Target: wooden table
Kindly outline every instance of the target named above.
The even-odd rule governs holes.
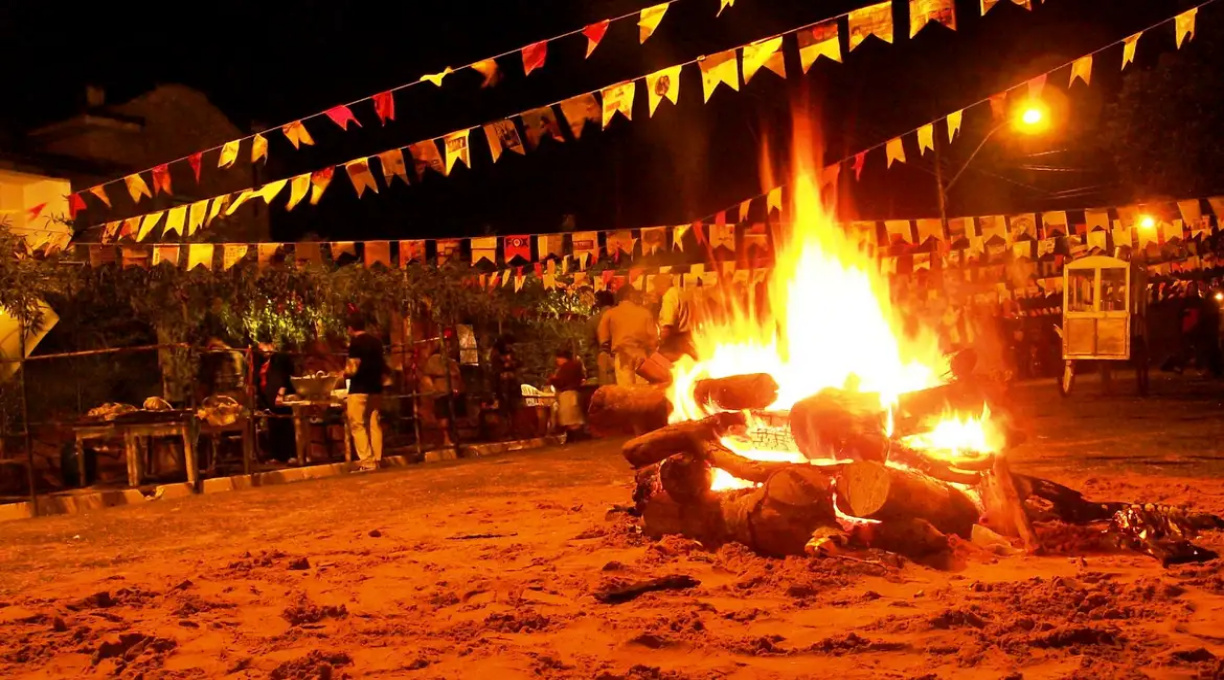
[[[84,443],[90,440],[123,439],[128,472],[129,487],[139,487],[143,474],[143,464],[140,454],[138,443],[141,438],[165,437],[178,437],[182,439],[184,448],[184,465],[189,483],[194,489],[199,487],[199,471],[195,443],[195,419],[193,415],[178,420],[147,423],[133,422],[102,422],[94,424],[80,424],[74,427],[75,446],[81,487],[86,486],[86,467]]]
[[[298,465],[306,465],[310,440],[309,422],[312,415],[334,408],[339,409],[344,427],[344,456],[346,462],[351,462],[352,458],[351,447],[351,435],[345,411],[345,402],[331,398],[319,400],[302,400],[296,399],[282,401],[283,405],[291,408],[294,425],[295,435],[296,457]]]

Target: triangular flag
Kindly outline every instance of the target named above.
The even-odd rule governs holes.
[[[501,272],[501,286],[504,287],[508,284],[511,279],[512,274],[510,269],[506,269]]]
[[[849,50],[852,51],[866,40],[868,36],[874,35],[885,42],[893,43],[893,35],[892,6],[889,0],[850,12],[848,19],[849,39]]]
[[[81,211],[86,209],[86,205],[83,198],[78,191],[69,195],[69,209],[70,219],[76,219],[76,215]],[[38,212],[41,213],[41,207]]]
[[[949,143],[955,140],[954,139],[961,126],[963,117],[963,110],[959,110],[952,113],[947,116],[947,123]]]
[[[395,107],[394,92],[390,90],[374,95],[373,100],[376,113],[380,120],[380,123],[384,125],[389,121],[395,121]]]
[[[218,161],[218,168],[227,168],[232,167],[237,160],[240,149],[241,140],[235,140],[226,143],[221,150]]]
[[[441,87],[443,79],[453,71],[452,67],[446,66],[442,72],[424,75],[419,79],[422,81],[426,81],[430,82],[436,86]]]
[[[118,239],[121,222],[119,221],[113,221],[105,225],[101,240],[102,243],[113,243]]]
[[[206,217],[209,204],[209,199],[195,202],[190,205],[187,229],[187,235],[191,236],[203,225]]]
[[[448,133],[443,139],[446,156],[445,172],[448,176],[456,163],[460,163],[469,168],[471,167],[469,140],[470,129]]]
[[[213,266],[214,252],[214,246],[211,244],[190,244],[188,247],[188,259],[187,270],[189,271],[201,266],[206,269],[211,270]]]
[[[531,252],[531,235],[504,236],[503,253],[504,260],[507,264],[511,264],[516,258],[528,262],[532,261]]]
[[[607,233],[606,247],[609,254],[614,254],[622,252],[628,255],[632,255],[637,240],[632,235],[632,231],[628,230],[620,230]]]
[[[1035,99],[1042,97],[1048,74],[1042,74],[1031,79],[1027,83],[1027,88],[1029,97]]]
[[[866,152],[858,152],[854,158],[852,168],[855,174],[855,180],[860,180],[862,171],[864,169],[866,156]]]
[[[371,268],[376,265],[381,265],[389,270],[392,266],[389,241],[369,241],[364,244],[363,254],[364,258],[364,264],[366,268]]]
[[[579,139],[587,123],[592,122],[598,125],[601,119],[600,105],[593,94],[587,93],[561,102],[560,107],[563,115],[569,125],[575,139]]]
[[[352,241],[344,241],[342,242],[334,242],[330,243],[330,249],[333,261],[339,261],[341,257],[347,255],[356,258],[356,243]]]
[[[746,85],[755,74],[762,66],[783,78],[786,77],[784,61],[784,55],[781,49],[783,38],[779,36],[774,38],[767,39],[751,43],[743,47],[743,72],[744,82]]]
[[[739,74],[736,50],[733,49],[711,55],[700,60],[698,64],[702,74],[704,101],[708,102],[712,94],[720,83],[724,83],[737,92],[739,88]]]
[[[350,122],[354,124],[358,127],[362,127],[360,122],[355,116],[349,107],[345,105],[338,105],[325,111],[325,115],[343,130],[346,131]]]
[[[119,235],[119,239],[128,238],[135,238],[138,234],[143,218],[139,217],[131,217],[124,220]]]
[[[251,162],[256,163],[261,160],[267,161],[268,145],[267,139],[261,134],[258,133],[254,135],[252,142],[252,155]]]
[[[933,135],[934,131],[933,124],[929,123],[920,127],[917,131],[917,137],[920,155],[924,155],[927,149],[934,151]]]
[[[153,185],[154,195],[165,193],[168,195],[172,194],[171,178],[168,164],[162,164],[152,168],[151,173],[153,181]]]
[[[752,199],[748,199],[741,202],[738,208],[737,219],[737,223],[742,223],[748,220]]]
[[[200,182],[201,176],[203,152],[196,152],[187,157],[189,164],[192,169],[197,184]]]
[[[483,80],[481,86],[482,89],[497,85],[501,78],[500,70],[495,59],[485,59],[472,64],[471,67],[483,76]]]
[[[304,124],[303,121],[299,120],[290,123],[282,127],[282,131],[286,137],[297,150],[303,145],[311,146],[315,143]]]
[[[1093,59],[1091,55],[1087,55],[1076,60],[1072,63],[1069,83],[1069,87],[1073,85],[1077,78],[1083,81],[1086,86],[1090,84],[1092,64]]]
[[[1123,53],[1121,69],[1124,70],[1128,64],[1132,63],[1135,57],[1135,55],[1138,41],[1143,33],[1139,32],[1128,37],[1124,40],[1123,49]]]
[[[692,229],[690,224],[673,226],[672,235],[672,249],[683,251],[684,249],[683,245],[684,235]]]
[[[722,16],[720,15],[726,8],[734,5],[735,0],[720,0],[720,6],[718,12],[716,13],[716,17]],[[745,76],[745,83],[748,79],[748,76]]]
[[[639,42],[644,43],[654,32],[657,28],[667,10],[670,3],[664,3],[641,10],[638,23],[639,29]]]
[[[383,152],[378,155],[385,183],[389,188],[394,178],[398,177],[407,185],[409,181],[406,169],[406,163],[401,149],[397,148]]]
[[[887,142],[886,147],[887,166],[889,169],[894,162],[898,162],[905,163],[906,161],[904,150],[903,142],[901,137],[897,137]]]
[[[100,185],[90,188],[89,192],[105,204],[107,208],[112,207],[108,194],[106,193],[104,185]],[[36,213],[33,217],[37,217]]]
[[[550,106],[544,106],[527,111],[521,114],[524,125],[528,146],[533,149],[537,148],[542,139],[546,137],[560,143],[565,141],[554,111]]]
[[[537,236],[537,251],[540,259],[545,259],[549,257],[561,257],[563,253],[564,238],[562,234],[542,234]]]
[[[317,205],[322,196],[330,184],[334,174],[334,167],[328,167],[316,171],[311,174],[311,185],[312,183],[310,205]]]
[[[783,200],[782,193],[782,187],[780,186],[772,189],[768,192],[766,197],[767,201],[767,215],[771,214],[775,211],[780,214],[782,213]]]
[[[682,65],[676,65],[647,75],[645,79],[649,105],[649,115],[652,116],[661,100],[665,97],[675,105],[678,101],[680,82],[680,74]]]
[[[292,177],[290,185],[291,188],[289,201],[286,205],[286,210],[290,211],[300,203],[305,197],[309,191],[311,184],[311,178],[309,173]]]
[[[445,166],[440,152],[434,139],[425,141],[417,142],[407,147],[414,160],[414,168],[418,179],[422,178],[426,170],[431,170],[445,176]]]
[[[43,210],[46,208],[47,204],[46,202],[38,204],[32,207],[27,210],[28,216],[28,220],[33,220],[38,218]]]
[[[143,241],[153,230],[161,220],[165,211],[157,211],[157,212],[145,215],[141,219],[139,231],[136,237],[136,241]]]
[[[436,260],[438,266],[443,266],[457,254],[461,243],[461,239],[440,239],[435,242],[436,248]]]
[[[378,193],[378,187],[375,179],[368,165],[368,159],[362,158],[345,163],[344,165],[359,199],[362,196],[367,188],[371,190],[375,193]]]
[[[152,194],[148,186],[140,174],[136,173],[125,177],[124,180],[130,195],[135,203],[139,203],[142,197],[152,198]]]
[[[822,23],[808,29],[803,29],[797,32],[797,39],[802,70],[805,74],[817,59],[822,56],[841,64],[842,59],[837,22],[835,20]]]
[[[227,271],[244,258],[248,251],[248,245],[242,244],[227,244],[223,246],[222,257],[223,271]]]
[[[989,97],[988,100],[991,110],[993,118],[997,119],[1003,117],[1006,111],[1006,93],[999,93]]]
[[[231,216],[243,205],[250,200],[260,195],[259,190],[252,189],[248,189],[240,192],[234,201],[227,206],[225,213],[226,216]]]
[[[168,263],[173,266],[177,267],[179,259],[180,246],[176,244],[172,245],[166,245],[158,244],[153,247],[152,265],[157,266],[163,263]]]
[[[840,163],[835,163],[822,169],[821,176],[821,186],[832,185],[836,183],[840,174]]]
[[[179,206],[169,210],[165,225],[163,232],[163,236],[173,232],[181,236],[186,223],[187,211],[187,206]]]
[[[954,0],[909,0],[910,24],[910,37],[912,38],[930,22],[936,22],[944,25],[952,30],[956,30],[956,22],[954,6]]]
[[[585,27],[582,32],[588,41],[585,58],[589,58],[598,45],[599,45],[607,31],[610,21],[604,20]]]
[[[277,180],[264,185],[258,190],[257,195],[265,200],[265,203],[270,205],[273,199],[276,198],[290,180],[286,179]]]
[[[604,89],[601,94],[603,103],[602,108],[602,125],[605,130],[613,117],[618,113],[624,116],[627,120],[631,120],[633,104],[636,87],[636,81],[628,81]]]
[[[521,155],[526,153],[517,129],[513,121],[508,119],[504,119],[483,126],[486,137],[493,161],[497,161],[505,150],[513,151]]]
[[[492,264],[496,264],[497,236],[470,238],[469,241],[472,252],[472,264],[475,265],[486,260]]]
[[[995,6],[1000,0],[980,0],[981,15],[985,16],[987,12]],[[1031,0],[1012,0],[1013,4],[1021,6],[1028,10],[1031,10]]]
[[[1195,26],[1197,11],[1197,7],[1188,10],[1180,14],[1175,17],[1176,42],[1179,49],[1189,37],[1193,37],[1195,30]]]
[[[641,229],[642,251],[644,255],[649,255],[666,249],[666,227],[650,227]]]
[[[208,215],[205,221],[205,226],[210,225],[215,218],[225,210],[230,203],[231,197],[229,194],[213,199],[210,206]]]
[[[528,75],[533,71],[543,66],[546,60],[547,53],[548,41],[544,40],[528,45],[522,49],[522,60],[525,75]]]

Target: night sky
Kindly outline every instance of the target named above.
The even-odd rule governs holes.
[[[1183,4],[1173,0],[1047,0],[1030,13],[1004,0],[983,19],[976,0],[957,3],[958,32],[931,25],[911,41],[900,9],[893,46],[870,40],[837,65],[822,60],[801,78],[792,40],[786,42],[788,80],[763,72],[737,94],[723,88],[704,106],[696,67],[682,76],[680,106],[665,104],[648,120],[645,92],[640,88],[632,124],[619,119],[610,128],[492,165],[479,131],[473,133],[473,168],[356,200],[346,177],[339,177],[319,207],[274,211],[273,237],[289,240],[311,232],[329,238],[402,238],[558,231],[568,214],[580,229],[632,228],[689,222],[761,192],[760,149],[769,145],[775,173],[782,175],[792,104],[800,102],[823,123],[826,161],[848,156],[1176,13]],[[0,63],[27,65],[0,73],[6,103],[0,114],[10,132],[79,112],[86,83],[104,84],[111,100],[133,96],[159,83],[179,82],[202,90],[241,127],[273,126],[462,64],[644,7],[642,0],[544,0],[497,3],[368,3],[217,0],[197,5],[138,2],[71,5],[12,0],[0,8]],[[474,72],[456,74],[440,89],[425,84],[397,94],[398,121],[381,129],[369,103],[353,108],[366,127],[342,133],[326,119],[310,124],[318,146],[298,152],[276,133],[265,178],[284,177],[506,116],[864,6],[864,1],[740,0],[717,19],[718,0],[684,0],[672,5],[656,35],[640,46],[634,20],[616,23],[593,56],[584,61],[585,39],[578,35],[550,45],[547,66],[524,79],[517,54],[503,59],[504,81],[483,91]],[[1090,138],[1104,103],[1118,87],[1120,47],[1098,58],[1091,90],[1079,86],[1059,108],[1070,114],[1057,133],[1038,142],[992,141],[951,197],[953,214],[1099,206],[1118,191]],[[931,156],[921,160],[910,146],[908,166],[885,171],[882,151],[870,158],[861,182],[842,191],[842,214],[874,218],[931,216],[936,208]],[[963,138],[945,158],[953,171],[990,124],[967,116]],[[1139,67],[1173,49],[1172,28],[1167,27],[1140,43]],[[1036,173],[1019,169],[1031,153],[1044,164],[1090,170],[1085,172]],[[115,219],[134,210],[119,205],[94,221]],[[1051,87],[1065,88],[1066,70],[1052,76]]]

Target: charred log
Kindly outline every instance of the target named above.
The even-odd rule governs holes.
[[[713,477],[713,471],[709,462],[697,454],[687,453],[670,456],[659,465],[659,478],[662,488],[672,498],[681,503],[691,503],[696,502],[710,493]]]
[[[731,411],[765,409],[777,400],[779,386],[770,374],[759,373],[733,376],[723,378],[699,380],[694,386],[693,397],[699,405],[712,405],[722,410]]]
[[[663,492],[659,471],[660,466],[656,464],[644,467],[635,472],[635,485],[632,497],[636,515],[641,516],[648,501]]]
[[[946,555],[950,550],[948,537],[937,529],[928,521],[916,518],[909,518],[874,524],[864,524],[854,527],[850,533],[851,544],[878,549],[904,556],[921,563],[930,563],[934,557]]]
[[[737,478],[759,484],[763,484],[776,472],[794,465],[790,463],[752,460],[739,455],[727,448],[717,441],[705,441],[703,445],[703,456],[713,467],[721,469]]]
[[[665,426],[672,407],[664,391],[660,388],[644,386],[626,387],[607,384],[597,389],[592,396],[588,412],[588,423],[595,434],[604,436],[628,432],[638,434],[651,431]]]
[[[954,466],[951,462],[926,455],[921,451],[906,446],[894,441],[890,447],[888,457],[889,461],[900,463],[944,482],[971,485],[977,485],[981,480],[981,475],[978,471],[967,470]]]
[[[624,445],[622,452],[628,462],[636,468],[659,462],[676,453],[688,453],[700,456],[704,453],[704,442],[715,441],[735,427],[744,427],[747,420],[742,413],[725,412],[712,415],[702,420],[675,423],[632,439]]]
[[[837,476],[838,505],[846,515],[889,522],[918,518],[926,520],[941,532],[968,538],[979,514],[972,501],[958,489],[918,472],[889,467],[873,462],[862,461],[846,465]]]
[[[993,468],[984,478],[981,488],[982,498],[985,505],[985,524],[994,531],[1005,536],[1020,538],[1025,550],[1031,553],[1040,549],[1040,542],[1032,527],[1021,501],[1015,482],[1010,472],[1005,458],[1000,456],[995,459]]]
[[[834,457],[842,457],[881,462],[885,459],[888,443],[885,433],[885,413],[880,409],[879,394],[852,392],[830,388],[796,403],[790,410],[790,426],[792,435],[800,452],[811,459]]]

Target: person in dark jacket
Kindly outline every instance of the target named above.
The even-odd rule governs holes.
[[[257,389],[256,393],[260,409],[268,412],[272,416],[267,419],[267,449],[270,458],[286,464],[296,455],[296,439],[292,417],[292,409],[284,404],[285,398],[293,394],[294,390],[291,380],[293,373],[293,360],[289,354],[276,348],[272,343],[259,343],[262,361],[257,372]]]
[[[567,349],[561,349],[556,354],[556,370],[549,379],[549,384],[553,386],[557,393],[558,415],[558,425],[572,435],[582,430],[585,422],[579,391],[586,380],[586,371],[583,362]]]

